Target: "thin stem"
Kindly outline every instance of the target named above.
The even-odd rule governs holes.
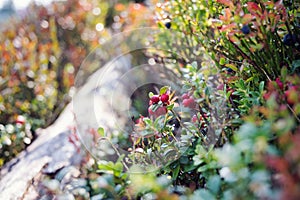
[[[244,58],[246,58],[250,64],[252,64],[253,67],[259,71],[261,71],[267,78],[267,79],[271,81],[271,78],[269,76],[266,72],[266,71],[259,67],[256,62],[255,62],[250,58],[249,57],[249,56],[242,51],[238,46],[239,45],[237,45],[230,41],[232,44]]]
[[[186,129],[191,133],[194,133],[184,124],[183,124],[177,114],[172,110],[171,111],[178,121],[179,121],[180,125]],[[208,144],[206,140],[202,134],[200,134],[200,136],[205,144],[206,146]]]
[[[295,112],[290,106],[288,103],[287,106],[289,109],[293,114],[297,121],[300,123],[300,119],[299,118]]]

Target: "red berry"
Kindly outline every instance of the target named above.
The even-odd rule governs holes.
[[[155,138],[158,139],[162,137],[162,134],[158,132],[155,132]]]
[[[167,94],[162,94],[161,97],[161,101],[164,103],[168,102],[169,98],[169,95]]]
[[[19,124],[23,125],[24,123],[25,125],[25,121],[26,121],[24,116],[20,115],[19,114],[16,120],[16,123]]]
[[[157,95],[155,95],[151,97],[151,100],[153,104],[157,104],[159,101],[159,96]]]
[[[181,99],[188,99],[189,97],[188,93],[184,93],[181,97],[183,98]]]
[[[299,97],[296,90],[292,88],[293,89],[290,89],[286,91],[285,90],[285,94],[288,104],[292,106],[299,100]]]
[[[194,99],[191,97],[188,99],[184,99],[182,103],[184,107],[192,108],[192,109],[196,107],[196,103]]]
[[[192,120],[193,123],[197,123],[198,122],[198,118],[197,115],[193,115]]]

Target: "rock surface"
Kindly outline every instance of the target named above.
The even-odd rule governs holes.
[[[39,137],[28,147],[26,151],[22,152],[19,156],[8,163],[2,168],[0,173],[1,177],[0,182],[0,200],[31,199],[38,198],[38,192],[34,190],[34,186],[39,180],[41,173],[53,173],[59,169],[66,166],[79,164],[80,160],[80,156],[76,153],[76,149],[74,145],[70,143],[68,139],[70,134],[69,128],[73,123],[73,117],[70,109],[71,105],[68,105],[64,111],[55,123],[46,129],[42,130]]]

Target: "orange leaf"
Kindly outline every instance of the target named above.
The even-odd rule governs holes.
[[[230,23],[230,20],[232,16],[231,9],[227,8],[225,10],[225,14],[222,16],[220,16],[220,20],[221,20],[226,23]]]
[[[245,14],[242,18],[242,24],[246,24],[250,23],[253,17],[251,14]]]
[[[233,23],[228,25],[223,25],[221,29],[220,30],[221,32],[228,31],[236,27],[236,25],[237,24]]]

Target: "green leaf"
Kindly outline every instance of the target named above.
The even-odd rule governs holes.
[[[142,119],[144,120],[143,121],[148,125],[152,125],[152,122],[150,118],[146,117]]]
[[[176,179],[178,176],[180,169],[180,165],[178,164],[174,170],[172,172],[172,179],[175,180],[176,180]]]
[[[240,79],[238,82],[239,86],[240,84],[240,89],[245,89],[245,84],[244,80]]]
[[[204,90],[205,96],[209,96],[210,94],[210,89],[207,87],[205,87]]]
[[[99,127],[97,131],[98,133],[101,137],[105,137],[105,133],[104,128],[100,127]]]
[[[282,67],[281,72],[281,76],[285,81],[288,72],[287,68],[284,66],[285,67]],[[298,67],[300,66],[300,59],[298,65],[295,69],[293,67],[292,72],[293,71]],[[293,66],[293,64],[291,65]]]
[[[199,172],[203,172],[207,170],[208,168],[208,166],[206,165],[204,165],[200,167],[196,170]]]
[[[114,170],[113,168],[114,172],[114,174],[117,178],[118,177],[120,176],[123,169],[123,164],[121,162],[117,162],[114,166]]]
[[[181,156],[180,159],[180,163],[183,164],[188,164],[189,162],[189,158],[186,156]]]
[[[225,58],[220,58],[219,64],[222,65],[224,65],[226,62]]]
[[[253,80],[254,78],[255,77],[252,77],[248,78],[245,82],[247,83]]]
[[[226,94],[226,99],[229,99],[230,95],[231,95],[231,91],[228,91]]]
[[[111,162],[107,162],[109,163],[99,163],[98,165],[98,169],[102,171],[112,171],[113,168],[112,167],[113,163]]]
[[[157,24],[159,28],[164,28],[165,27],[163,23],[162,22],[158,22]]]
[[[299,66],[300,68],[300,60],[294,60],[292,63],[292,72],[294,72]]]
[[[149,92],[148,96],[149,96],[150,99],[153,95],[154,97],[154,93],[153,92]]]
[[[193,197],[189,199],[193,200],[214,200],[216,199],[208,190],[204,189],[198,189],[200,190],[195,191],[193,195],[191,196]]]
[[[237,119],[232,119],[231,122],[233,125],[242,125],[243,124],[243,120],[239,118]]]
[[[264,90],[264,81],[262,81],[261,83],[260,81],[259,88],[259,90],[261,94]]]
[[[211,177],[210,177],[207,183],[207,188],[215,194],[217,194],[220,188],[221,183],[221,179],[220,176],[216,175],[215,175]]]
[[[197,70],[198,66],[197,62],[195,61],[191,63],[192,68],[195,70]]]
[[[171,104],[167,106],[167,108],[168,110],[172,110],[174,108],[174,104]]]
[[[153,135],[153,131],[149,130],[145,130],[140,132],[139,131],[139,135],[143,136],[144,137],[150,136]]]
[[[225,66],[231,69],[236,72],[238,70],[236,66],[233,64],[226,64]]]
[[[198,167],[193,164],[187,164],[189,165],[184,165],[184,172],[188,172],[193,170],[197,168]]]
[[[193,157],[194,165],[197,166],[203,163],[204,161],[204,159],[203,159],[198,156],[195,156]]]
[[[164,94],[169,90],[169,86],[165,86],[161,88],[160,91],[160,95]]]
[[[182,87],[184,91],[188,91],[193,87],[190,85],[185,85]]]

